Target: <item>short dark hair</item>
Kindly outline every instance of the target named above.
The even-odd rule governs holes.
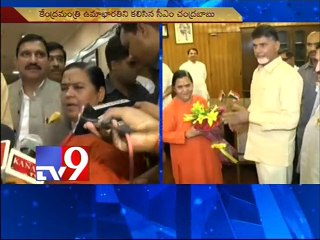
[[[35,34],[28,34],[19,40],[19,41],[16,48],[16,57],[18,57],[19,52],[21,45],[27,42],[32,42],[39,41],[43,43],[44,44],[47,55],[48,58],[49,54],[48,47],[47,43],[43,37],[39,35]]]
[[[190,48],[189,50],[188,48],[187,54],[189,54],[191,50],[196,51],[197,55],[198,54],[198,50],[195,48]]]
[[[118,28],[117,31],[117,35],[118,33],[119,35],[122,28],[124,32],[128,32],[135,33],[137,32],[138,26],[139,23],[121,23]],[[156,29],[159,29],[160,25],[159,23],[146,23],[144,24],[148,24],[150,25]]]
[[[106,46],[105,50],[105,54],[107,65],[110,71],[111,70],[112,70],[111,62],[114,61],[119,61],[127,58],[128,56],[129,58],[129,53],[128,49],[124,47],[121,43],[119,36],[114,36],[110,38]]]
[[[49,55],[51,51],[57,50],[61,50],[63,53],[64,58],[64,62],[66,62],[67,57],[66,52],[63,46],[60,44],[56,42],[48,42],[47,44],[48,48]]]
[[[275,28],[269,25],[266,25],[262,24],[258,26],[254,29],[254,30],[251,35],[252,39],[254,39],[262,37],[266,37],[271,38],[275,41],[279,41],[278,33],[277,32]]]
[[[177,79],[183,78],[184,77],[188,77],[193,84],[193,80],[189,72],[184,70],[180,70],[176,71],[173,75],[172,80],[172,87],[174,87],[176,83]]]
[[[294,55],[290,50],[286,49],[281,49],[283,50],[279,50],[278,54],[281,55],[281,54],[285,54],[287,59],[289,59],[293,57]]]
[[[105,83],[104,74],[100,67],[90,65],[90,64],[83,62],[75,62],[66,66],[66,67],[63,72],[63,74],[68,70],[75,68],[77,68],[85,71],[87,74],[91,82],[94,86],[97,91],[102,87],[105,89]]]

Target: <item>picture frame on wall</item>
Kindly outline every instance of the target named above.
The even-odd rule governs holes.
[[[162,37],[164,38],[168,38],[169,36],[168,29],[168,25],[166,24],[162,24]]]
[[[193,38],[193,28],[192,23],[176,23],[174,24],[175,32],[175,36],[176,44],[188,44],[193,43],[194,39]]]

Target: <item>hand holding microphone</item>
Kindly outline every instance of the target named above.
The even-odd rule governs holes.
[[[159,122],[158,120],[142,110],[132,107],[117,107],[108,109],[100,118],[99,121],[100,126],[103,126],[103,123],[112,123],[112,136],[114,145],[119,149],[123,151],[128,151],[128,145],[126,140],[121,136],[125,129],[130,129],[129,133],[134,151],[138,152],[141,151],[146,151],[153,152],[159,140]],[[88,122],[84,125],[89,131],[101,137],[101,135],[98,131],[96,127],[93,123]]]

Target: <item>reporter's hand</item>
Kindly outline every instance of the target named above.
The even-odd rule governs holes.
[[[121,107],[119,108],[112,108],[106,111],[99,120],[100,122],[104,121],[107,122],[113,119],[118,120],[122,120],[132,131],[133,132],[145,132],[158,131],[159,127],[159,121],[149,114],[139,109],[131,107]]]
[[[113,126],[112,130],[113,142],[116,147],[123,151],[128,151],[127,141],[119,136],[117,120],[122,120],[132,131],[130,135],[134,151],[145,151],[154,152],[155,147],[159,140],[159,121],[143,111],[133,107],[124,107],[120,108],[113,108],[106,111],[99,120],[100,122],[113,120],[112,123]],[[85,126],[89,131],[100,137],[101,135],[92,123],[86,123]]]
[[[136,102],[134,106],[136,108],[141,110],[146,113],[150,115],[154,118],[158,120],[159,118],[159,106],[149,102]]]
[[[129,134],[130,136],[131,143],[135,152],[156,152],[156,147],[159,140],[159,130],[157,129],[158,130],[144,131],[134,131]],[[123,138],[120,136],[118,130],[117,132],[118,124],[116,120],[112,120],[113,127],[112,132],[113,143],[119,150],[124,151],[128,151],[128,147],[127,140]]]

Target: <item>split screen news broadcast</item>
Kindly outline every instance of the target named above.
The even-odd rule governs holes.
[[[159,160],[161,155],[163,169],[161,178],[163,183],[189,184],[258,183],[264,184],[319,183],[319,137],[319,120],[317,112],[319,85],[319,38],[318,24],[288,23],[122,23],[14,24],[2,24],[1,99],[1,125],[3,129],[1,139],[2,183],[106,184],[159,183]],[[162,152],[159,154],[160,130],[162,137]],[[160,45],[162,45],[162,64],[159,60]],[[162,115],[162,125],[158,123]]]
[[[268,184],[319,183],[319,112],[320,36],[318,23],[243,23],[236,17],[224,23],[156,23],[152,22],[128,23],[46,23],[2,24],[1,65],[1,124],[4,129],[1,144],[1,181],[6,184],[28,183],[33,184],[142,184],[149,183],[202,184]]]
[[[2,0],[1,13],[1,239],[192,239],[278,239],[319,239],[319,182],[319,95],[320,51],[319,4],[315,1],[284,1],[168,0],[97,1],[59,0],[34,1]]]

